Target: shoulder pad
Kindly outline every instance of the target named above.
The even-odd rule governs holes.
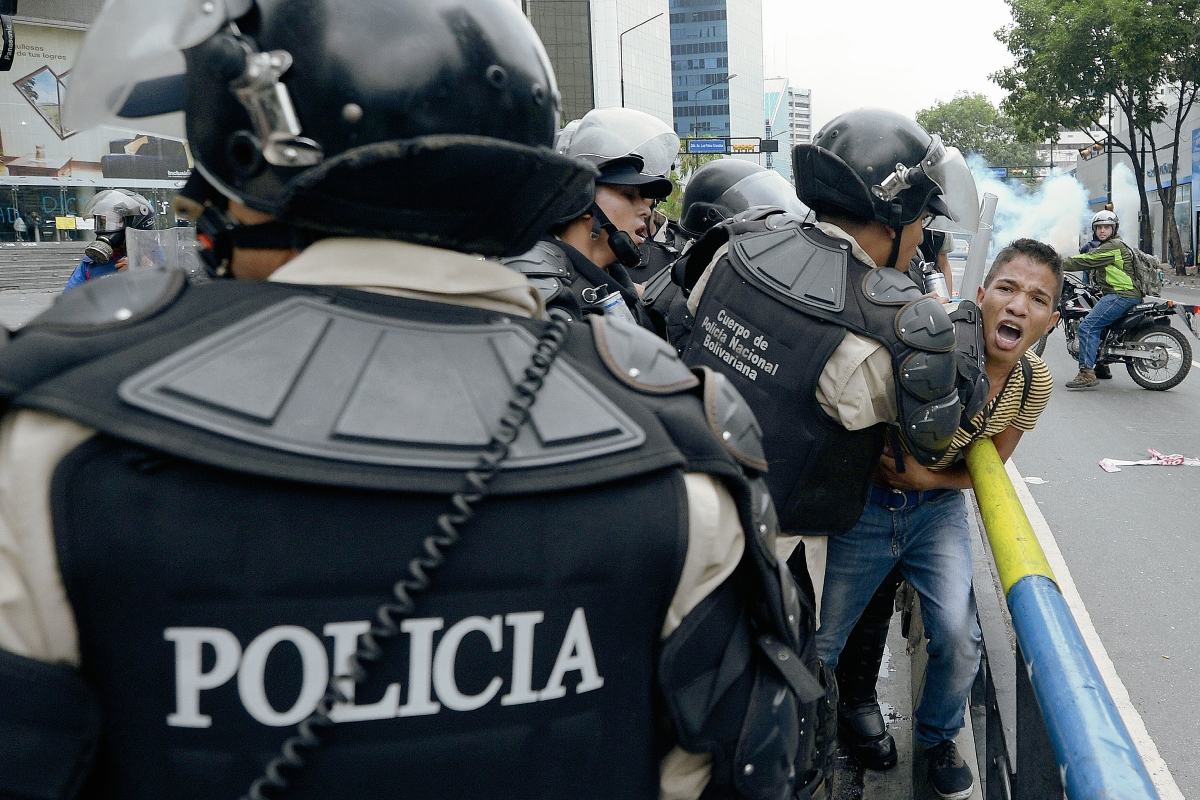
[[[660,395],[673,394],[699,386],[699,381],[680,359],[673,346],[641,327],[608,315],[588,315],[586,319],[592,327],[596,347],[602,360],[616,378],[629,387],[645,393]]]
[[[932,352],[952,352],[955,348],[955,340],[954,327],[941,302],[935,297],[921,297],[902,308],[895,318],[895,329],[898,337],[906,344],[916,349]]]
[[[505,265],[532,278],[541,278],[545,277],[556,278],[570,282],[574,277],[569,257],[559,248],[552,243],[544,240],[537,242],[531,250],[519,256],[504,258],[499,261]]]
[[[128,271],[87,282],[60,295],[52,307],[27,324],[25,330],[41,329],[81,333],[134,324],[155,315],[172,304],[187,286],[187,273],[178,269],[144,269]]]
[[[863,293],[867,300],[878,305],[904,305],[922,296],[922,292],[918,289],[909,276],[893,268],[877,268],[869,271],[863,281]]]
[[[841,312],[845,305],[849,244],[832,240],[820,241],[805,227],[788,224],[760,232],[738,234],[730,239],[730,260],[741,275],[786,303],[801,310],[806,307],[828,312]]]
[[[537,344],[533,334],[518,324],[449,325],[384,317],[303,295],[285,300],[213,334],[124,380],[118,388],[121,399],[134,407],[225,437],[273,450],[355,464],[442,469],[467,469],[475,464],[480,449],[486,446]],[[531,424],[523,427],[502,469],[521,469],[575,462],[638,447],[647,439],[644,431],[565,359],[555,361],[531,410]]]
[[[734,386],[721,374],[703,366],[699,371],[703,377],[705,411],[710,427],[737,461],[743,465],[759,472],[767,471],[768,466],[762,444],[763,432],[751,409]]]
[[[955,330],[960,397],[963,407],[962,420],[967,425],[973,425],[972,420],[985,407],[990,388],[990,382],[986,373],[986,353],[981,312],[970,300],[963,300],[949,316]]]

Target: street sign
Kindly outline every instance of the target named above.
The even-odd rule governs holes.
[[[779,141],[775,139],[763,139],[761,142],[761,152],[766,153],[772,153],[779,152]]]
[[[732,153],[752,154],[757,152],[757,143],[732,143]]]
[[[994,179],[1001,180],[1008,177],[1008,168],[1004,167],[990,167],[985,170],[989,176]]]
[[[725,139],[710,138],[708,139],[689,139],[687,142],[687,151],[690,154],[705,153],[718,153],[722,154],[728,152],[727,143]]]

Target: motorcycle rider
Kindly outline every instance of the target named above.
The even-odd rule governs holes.
[[[64,288],[64,292],[88,281],[125,270],[128,264],[125,241],[126,229],[152,230],[156,221],[152,204],[141,195],[128,189],[105,189],[93,196],[84,209],[84,217],[94,220],[97,239],[88,246],[80,263],[73,272]]]
[[[508,0],[234,0],[204,6],[110,1],[87,35],[64,114],[75,129],[183,108],[198,168],[230,202],[207,204],[215,270],[239,273],[237,240],[301,250],[262,281],[219,281],[189,287],[179,270],[140,270],[78,288],[16,334],[0,354],[5,410],[0,441],[0,740],[0,787],[0,795],[72,798],[86,782],[89,796],[220,797],[254,797],[532,796],[553,797],[782,797],[819,791],[822,779],[809,758],[823,696],[804,598],[776,561],[773,510],[752,469],[762,461],[753,417],[718,375],[694,376],[652,335],[598,316],[587,325],[542,320],[541,298],[522,276],[485,258],[525,251],[550,221],[560,195],[585,189],[592,170],[550,149],[560,106],[549,62],[529,23]],[[129,61],[113,61],[113,34],[133,32]],[[270,217],[246,225],[241,208]]]
[[[784,534],[803,535],[818,599],[824,571],[825,537],[850,531],[864,511],[874,469],[889,437],[896,453],[908,449],[920,463],[934,464],[949,445],[963,413],[976,414],[988,391],[982,363],[955,359],[955,327],[938,299],[924,296],[904,272],[918,249],[924,226],[940,215],[968,230],[977,222],[978,199],[973,179],[961,155],[906,117],[884,110],[860,109],[833,119],[810,144],[795,147],[793,157],[799,199],[817,214],[815,226],[782,214],[718,225],[694,245],[681,272],[695,328],[682,355],[688,364],[723,370],[755,410],[766,434],[767,481],[779,509]],[[896,764],[895,745],[884,725],[871,681],[862,683],[863,695],[844,694],[839,704],[839,734],[863,765],[883,770]],[[972,343],[979,316],[965,303],[961,324],[970,326]],[[943,376],[920,386],[905,384],[918,374]]]
[[[563,201],[553,228],[530,252],[503,262],[526,275],[537,288],[551,312],[579,321],[588,313],[615,313],[654,332],[654,325],[640,303],[640,292],[627,271],[642,264],[641,247],[649,237],[648,223],[654,203],[668,196],[673,188],[667,174],[679,148],[679,137],[664,123],[644,112],[623,108],[595,109],[564,127],[555,144],[558,152],[599,169],[594,191],[587,190]]]
[[[1091,270],[1095,283],[1101,288],[1103,295],[1096,305],[1081,322],[1078,329],[1079,345],[1079,374],[1064,386],[1069,390],[1097,387],[1101,376],[1095,368],[1097,355],[1105,327],[1115,322],[1143,299],[1134,281],[1135,265],[1132,250],[1119,237],[1119,219],[1115,212],[1106,209],[1098,212],[1092,217],[1091,228],[1100,245],[1091,251],[1064,260],[1063,271],[1078,272]],[[1102,377],[1112,377],[1110,372]]]

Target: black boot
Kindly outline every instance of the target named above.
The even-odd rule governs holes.
[[[903,577],[894,569],[883,581],[852,631],[841,653],[836,673],[840,695],[838,721],[839,737],[843,744],[863,767],[875,770],[888,770],[897,764],[897,754],[894,739],[888,732],[877,700],[876,683],[884,652],[896,591]]]

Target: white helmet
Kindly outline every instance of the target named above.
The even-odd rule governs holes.
[[[1094,235],[1097,226],[1102,225],[1111,225],[1113,229],[1113,235],[1116,236],[1119,228],[1119,219],[1115,212],[1110,210],[1105,209],[1098,212],[1092,217],[1091,224],[1091,229]]]

